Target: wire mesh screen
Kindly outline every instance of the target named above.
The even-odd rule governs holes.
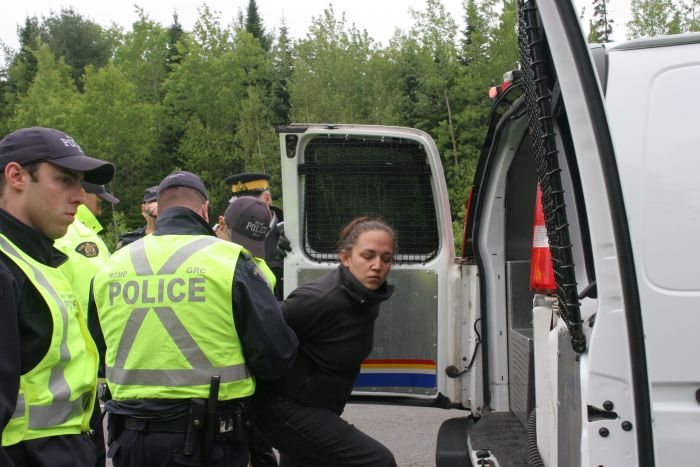
[[[340,231],[354,218],[367,215],[384,219],[397,231],[399,250],[394,260],[398,263],[418,263],[427,261],[436,256],[439,248],[439,237],[431,181],[431,171],[424,147],[417,142],[400,138],[325,136],[311,140],[304,149],[304,162],[299,168],[304,196],[303,217],[304,240],[303,245],[305,252],[313,259],[320,261],[334,261],[338,259],[337,244]]]
[[[551,91],[556,79],[548,52],[546,39],[540,27],[538,11],[535,2],[530,0],[518,0],[518,36],[523,85],[525,90],[527,111],[532,135],[533,148],[542,195],[542,201],[555,278],[560,315],[569,328],[573,349],[579,353],[585,350],[586,342],[582,327],[571,243],[559,163]]]

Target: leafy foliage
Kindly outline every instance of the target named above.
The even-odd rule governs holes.
[[[223,26],[220,18],[203,3],[192,31],[184,31],[175,13],[167,28],[149,18],[143,9],[135,7],[138,18],[127,32],[117,27],[103,28],[69,7],[42,19],[29,16],[17,30],[20,48],[10,53],[4,69],[0,70],[0,131],[4,134],[20,127],[39,125],[59,128],[74,136],[87,153],[115,162],[117,174],[109,189],[122,200],[102,217],[110,238],[144,224],[138,208],[144,190],[176,168],[199,172],[210,191],[212,217],[225,209],[231,192],[223,181],[229,175],[244,171],[264,171],[272,174],[272,192],[277,204],[281,203],[279,149],[275,125],[302,122],[364,123],[417,127],[431,134],[442,156],[456,232],[460,231],[465,203],[482,143],[491,102],[486,93],[490,86],[500,84],[502,73],[517,68],[515,29],[515,0],[465,0],[462,18],[451,18],[441,0],[425,0],[424,8],[410,11],[414,22],[409,31],[397,31],[387,46],[380,45],[364,30],[348,23],[330,6],[312,18],[311,27],[298,40],[291,37],[285,23],[278,32],[269,33],[259,13],[256,0],[249,0],[233,26]],[[627,25],[631,37],[699,30],[700,0],[632,0],[632,21]],[[607,41],[613,29],[607,14],[608,0],[595,0],[590,41]]]

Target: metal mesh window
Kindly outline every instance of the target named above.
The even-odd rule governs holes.
[[[436,255],[439,248],[439,239],[431,183],[431,173],[424,147],[414,141],[396,138],[350,137],[340,136],[321,136],[311,141],[304,149],[304,163],[299,168],[304,196],[303,224],[304,232],[303,246],[306,253],[312,258],[319,261],[337,261],[337,246],[338,236],[343,227],[354,218],[365,215],[382,217],[397,231],[400,252],[395,259],[398,263],[418,263],[428,261]]]

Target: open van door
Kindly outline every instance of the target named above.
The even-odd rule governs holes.
[[[397,231],[399,249],[388,281],[397,287],[394,296],[383,304],[375,327],[374,350],[363,365],[354,390],[354,395],[406,396],[468,407],[477,413],[482,407],[481,367],[480,358],[471,359],[479,341],[478,328],[473,325],[479,318],[477,277],[474,267],[456,260],[449,203],[441,162],[434,141],[424,132],[407,128],[316,124],[302,125],[297,124],[278,128],[281,146],[281,161],[286,234],[292,245],[292,251],[285,259],[285,296],[298,286],[338,266],[337,240],[341,229],[354,218],[366,215],[383,217]],[[472,359],[473,363],[467,372],[465,367]]]

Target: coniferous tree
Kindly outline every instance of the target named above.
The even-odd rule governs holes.
[[[246,12],[245,23],[245,30],[253,35],[259,41],[262,48],[267,52],[270,50],[271,44],[271,39],[265,30],[262,19],[259,14],[257,4],[255,0],[249,0]]]
[[[272,51],[272,63],[274,76],[270,88],[270,96],[271,118],[274,125],[290,124],[290,108],[289,81],[292,76],[294,68],[294,59],[292,49],[292,45],[288,35],[288,29],[283,18],[277,41]]]
[[[0,94],[0,134],[10,133],[9,121],[13,114],[20,99],[25,96],[37,72],[38,66],[36,56],[36,50],[39,44],[39,23],[36,17],[27,17],[23,26],[17,28],[19,43],[18,51],[5,50],[5,54],[9,63],[6,69],[2,69],[2,74]]]
[[[168,35],[166,48],[167,49],[166,64],[168,72],[172,71],[176,64],[180,63],[182,51],[178,51],[178,45],[184,33],[184,31],[179,21],[177,13],[173,13],[173,23],[168,27],[167,34]]]
[[[18,28],[19,49],[12,59],[8,72],[9,83],[13,91],[21,96],[25,95],[37,71],[37,61],[35,56],[35,52],[38,46],[39,36],[39,23],[37,17],[27,17],[23,26]]]
[[[612,41],[612,35],[614,20],[608,15],[608,8],[609,0],[593,0],[593,12],[592,17],[589,23],[590,28],[588,38],[589,43],[607,43]]]

